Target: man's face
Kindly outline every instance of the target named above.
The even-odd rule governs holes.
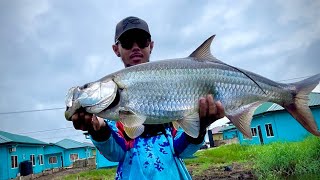
[[[153,43],[145,32],[141,30],[130,30],[121,35],[121,36],[118,41],[113,47],[114,50],[117,55],[120,56],[126,68],[127,67],[132,66],[143,63],[148,62],[149,62],[150,55],[153,47]]]

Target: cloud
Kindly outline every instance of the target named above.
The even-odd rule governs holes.
[[[121,61],[114,54],[111,48],[114,36],[114,29],[117,22],[123,18],[131,15],[140,17],[148,22],[155,45],[152,55],[152,61],[170,58],[186,57],[211,35],[216,34],[211,50],[217,58],[232,65],[252,71],[275,80],[280,80],[312,75],[319,72],[319,51],[320,43],[319,1],[294,1],[290,3],[279,1],[274,2],[264,1],[219,2],[207,1],[200,2],[194,1],[186,2],[181,0],[175,1],[125,1],[117,2],[95,1],[58,1],[47,0],[39,2],[29,0],[21,2],[15,1],[0,1],[0,20],[1,24],[0,33],[0,64],[1,68],[0,85],[2,96],[0,100],[0,112],[27,110],[41,108],[64,107],[65,94],[70,87],[90,82],[123,68]],[[1,130],[9,130],[13,132],[22,132],[56,128],[63,128],[73,126],[63,118],[63,110],[38,112],[1,116]],[[71,129],[61,130],[64,134],[76,138],[83,139],[81,133]],[[54,136],[56,132],[48,131],[43,137]],[[41,137],[41,133],[32,135]]]

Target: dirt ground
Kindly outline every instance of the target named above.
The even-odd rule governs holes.
[[[238,163],[234,163],[228,166],[214,167],[207,170],[202,173],[200,174],[202,175],[193,175],[192,168],[193,167],[189,167],[189,171],[192,176],[193,180],[240,180],[253,180],[257,179],[249,168],[244,167],[244,165]]]
[[[90,170],[90,168],[77,168],[73,169],[65,169],[58,172],[52,173],[54,174],[49,174],[41,176],[35,179],[38,180],[59,180],[63,178],[61,177],[63,177],[70,174],[76,174],[83,171]]]
[[[203,173],[200,175],[193,175],[193,167],[191,166],[188,167],[189,171],[192,176],[193,180],[245,180],[253,180],[257,179],[253,174],[250,169],[246,168],[241,164],[237,163],[234,163],[228,166],[216,167],[207,170]],[[80,173],[78,172],[89,170],[89,168],[78,168],[74,169],[67,169],[37,178],[37,180],[58,180],[62,179],[62,177],[66,175]]]

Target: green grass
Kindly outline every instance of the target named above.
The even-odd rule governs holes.
[[[268,145],[264,146],[264,148],[261,148],[259,152],[256,152],[256,155],[254,169],[258,177],[263,178],[274,178],[274,176],[297,176],[305,174],[316,174],[320,173],[320,138],[314,137],[315,136],[306,138],[303,142],[289,143],[275,143]]]
[[[279,142],[261,146],[262,145],[244,145],[234,144],[206,150],[195,153],[196,158],[184,160],[188,168],[192,168],[194,176],[202,173],[206,170],[214,167],[227,165],[233,162],[242,163],[246,165],[253,165],[251,169],[254,171],[257,177],[262,178],[274,179],[278,177],[297,176],[305,174],[320,174],[320,138],[311,136],[300,142],[287,143]]]
[[[109,169],[104,169],[92,170],[84,171],[80,173],[68,175],[63,177],[64,180],[84,179],[93,180],[99,180],[106,179],[104,180],[114,179],[116,172],[116,168],[107,168]]]
[[[227,145],[216,148],[199,151],[195,154],[195,158],[189,159],[184,159],[188,169],[192,169],[194,175],[198,175],[209,169],[222,167],[234,163],[241,163],[246,167],[250,169],[261,179],[278,179],[279,177],[298,176],[309,174],[320,174],[320,138],[313,136],[311,136],[300,142],[288,143],[279,142],[261,146],[262,145],[241,145],[237,144]],[[65,179],[75,179],[78,177],[81,179],[114,179],[116,168],[109,169],[95,170],[82,172],[74,175],[69,175],[63,178]]]

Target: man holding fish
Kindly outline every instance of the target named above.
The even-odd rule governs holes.
[[[108,160],[119,162],[116,175],[116,179],[192,179],[181,158],[191,157],[202,145],[206,132],[206,128],[215,121],[225,116],[224,109],[220,101],[215,102],[212,95],[207,95],[198,100],[199,111],[195,114],[199,124],[195,124],[196,128],[196,135],[191,136],[182,131],[178,128],[173,126],[171,122],[150,124],[145,124],[128,128],[131,124],[106,120],[89,113],[82,107],[72,114],[71,118],[66,115],[67,119],[72,120],[75,129],[79,130],[88,131],[91,136],[92,141],[97,148]],[[148,25],[144,20],[136,17],[128,17],[117,23],[115,34],[115,43],[112,47],[116,56],[120,57],[125,67],[129,67],[149,62],[150,55],[153,49],[154,43],[152,40]],[[133,122],[138,121],[129,110],[121,110],[120,118],[129,119]],[[119,102],[119,94],[116,94],[108,108],[115,106],[114,102]],[[182,123],[180,127],[185,127]]]

